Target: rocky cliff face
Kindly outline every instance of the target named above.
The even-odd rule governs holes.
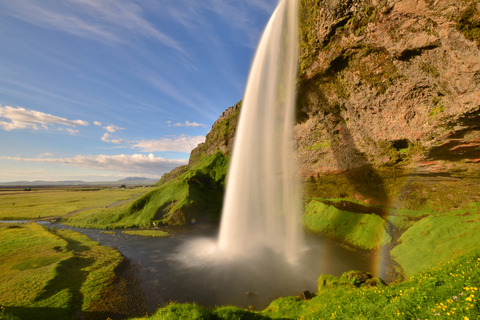
[[[393,208],[401,209],[446,211],[480,201],[480,2],[476,0],[342,0],[301,0],[301,40],[300,71],[298,83],[297,120],[295,132],[306,196],[333,199],[343,199],[343,206],[354,203],[368,206],[377,205],[384,209],[374,209],[348,205],[356,212],[379,212],[382,217]],[[226,111],[215,123],[205,142],[192,151],[189,165],[177,169],[161,178],[162,183],[173,179],[188,171],[198,161],[219,151],[229,157],[240,107],[240,102]]]
[[[460,161],[465,164],[480,162],[480,13],[480,3],[476,1],[370,0],[345,1],[331,0],[319,1],[303,0],[302,55],[298,105],[299,120],[296,131],[303,176],[307,177],[329,172],[349,170],[366,166],[398,165],[400,161],[408,167],[421,167],[429,171],[437,171],[444,165],[443,160]]]
[[[238,121],[239,113],[241,105],[241,101],[233,106],[224,111],[220,117],[214,123],[211,130],[207,135],[204,143],[198,145],[191,153],[189,161],[189,165],[196,163],[200,158],[214,154],[219,151],[226,155],[230,155],[233,143],[236,125]]]

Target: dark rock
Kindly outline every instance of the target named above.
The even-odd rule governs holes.
[[[314,296],[315,295],[311,293],[311,292],[307,290],[308,291],[304,291],[302,292],[297,296],[302,300],[309,300],[313,298]]]

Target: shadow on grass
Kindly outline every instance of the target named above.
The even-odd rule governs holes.
[[[66,289],[69,293],[69,298],[68,305],[75,306],[80,306],[83,301],[83,296],[80,291],[81,288],[86,279],[88,272],[82,270],[96,262],[93,258],[72,257],[59,262],[55,268],[55,277],[49,281],[43,289],[41,294],[35,298],[35,301],[39,301],[48,299],[60,292]]]

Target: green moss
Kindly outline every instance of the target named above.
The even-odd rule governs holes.
[[[438,97],[434,97],[432,102],[434,106],[433,107],[431,111],[429,113],[429,117],[431,118],[435,118],[445,110],[443,109],[445,109],[441,99]]]
[[[444,259],[453,259],[477,247],[480,242],[480,205],[477,203],[470,203],[467,209],[455,210],[441,214],[435,212],[417,222],[404,233],[399,240],[400,244],[391,251],[393,258],[400,264],[406,275],[408,277],[418,272],[423,271],[440,262]]]
[[[469,5],[462,13],[457,22],[456,28],[465,36],[468,40],[473,41],[480,47],[480,13],[477,8],[478,1],[471,0]]]
[[[421,63],[420,68],[423,71],[431,76],[435,78],[439,78],[440,77],[440,73],[438,71],[433,65],[425,63]]]
[[[321,150],[330,148],[332,144],[331,143],[330,141],[326,141],[322,142],[318,142],[313,145],[309,146],[303,146],[302,149],[305,150]]]
[[[309,231],[331,237],[358,248],[369,250],[376,249],[385,245],[391,241],[391,237],[386,231],[386,221],[375,214],[363,214],[344,211],[338,209],[332,206],[327,205],[319,201],[313,200],[306,205],[303,221],[305,228]]]

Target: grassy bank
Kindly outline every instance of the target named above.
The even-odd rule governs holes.
[[[98,301],[105,298],[104,292],[117,278],[115,271],[124,259],[116,249],[101,246],[87,237],[73,231],[49,229],[35,223],[27,224],[1,224],[0,229],[0,302],[4,314],[1,318],[38,319],[72,319],[81,314],[87,319],[94,315],[101,315],[97,309]]]
[[[158,230],[131,230],[127,231],[122,231],[122,233],[123,233],[131,235],[138,235],[148,237],[165,237],[169,236],[168,232],[166,232]]]
[[[335,207],[316,200],[311,200],[306,206],[303,218],[303,224],[307,230],[330,237],[357,248],[368,250],[372,250],[377,249],[389,243],[392,239],[386,229],[387,224],[386,220],[375,214],[364,214],[340,210]]]
[[[146,192],[147,189],[140,188],[134,189],[86,189],[72,188],[68,189],[62,188],[53,188],[35,189],[28,191],[4,192],[0,194],[0,220],[25,220],[43,218],[55,218],[63,216],[76,211],[94,208],[102,208],[123,201],[137,197]]]
[[[371,287],[363,285],[358,286],[345,278],[330,277],[330,282],[344,283],[337,286],[332,286],[325,290],[320,290],[312,300],[301,300],[297,297],[288,297],[275,300],[265,310],[258,312],[253,312],[234,307],[221,307],[213,309],[204,308],[194,304],[180,304],[172,303],[160,309],[153,316],[135,319],[165,320],[170,319],[285,319],[427,319],[478,319],[480,315],[479,291],[480,287],[480,253],[475,253],[465,256],[460,256],[454,260],[442,260],[439,265],[421,273],[417,273],[402,283],[395,283],[388,286],[381,286]],[[323,286],[323,282],[318,285]]]
[[[479,248],[480,240],[480,204],[472,202],[465,208],[450,211],[444,213],[432,212],[427,216],[413,223],[413,225],[404,232],[398,241],[399,243],[391,252],[392,257],[399,263],[407,277],[424,270],[444,260],[454,259],[460,255],[475,249]]]

